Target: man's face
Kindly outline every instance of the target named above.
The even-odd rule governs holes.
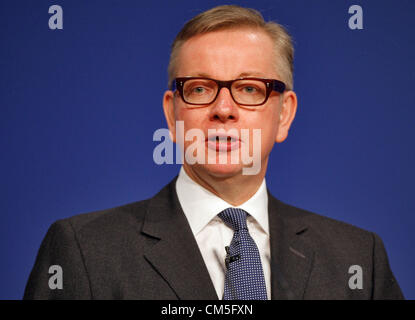
[[[240,145],[245,144],[251,152],[259,149],[254,147],[253,129],[260,129],[261,134],[260,145],[260,175],[265,175],[269,155],[275,142],[281,142],[286,138],[289,127],[294,117],[296,104],[295,94],[291,91],[283,96],[274,90],[265,104],[254,109],[240,106],[233,100],[228,88],[222,88],[214,102],[204,107],[196,107],[185,103],[177,92],[167,91],[164,97],[164,109],[171,134],[175,137],[176,132],[175,121],[184,121],[184,134],[190,129],[196,128],[201,130],[207,139],[209,129],[224,130],[236,129],[240,138],[242,129],[249,129],[249,141],[241,139]],[[179,54],[177,73],[176,77],[205,77],[220,80],[231,80],[243,77],[253,77],[282,80],[275,69],[275,57],[273,44],[269,36],[260,31],[249,29],[238,29],[218,31],[196,36],[184,43]],[[191,171],[198,176],[207,175],[219,178],[224,178],[242,174],[243,166],[251,166],[242,163],[232,164],[230,159],[231,151],[220,151],[227,153],[228,160],[226,164],[221,164],[217,158],[214,164],[207,163],[189,165],[184,159],[184,166],[187,172]],[[202,141],[203,147],[206,154],[206,163],[208,156],[209,141]],[[185,140],[184,151],[194,142]],[[286,104],[288,108],[282,108]]]

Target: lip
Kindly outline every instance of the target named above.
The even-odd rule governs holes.
[[[218,152],[224,152],[224,151],[228,152],[230,151],[239,149],[241,141],[239,137],[231,134],[216,132],[218,133],[210,134],[206,139],[206,141],[208,148],[214,150]]]

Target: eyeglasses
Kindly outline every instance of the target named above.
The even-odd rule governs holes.
[[[251,78],[253,77],[234,79],[236,80],[222,81],[208,78],[196,77],[180,77],[172,80],[172,90],[175,91],[177,89],[184,102],[191,105],[200,106],[211,104],[215,101],[221,89],[225,87],[229,90],[234,101],[238,104],[243,106],[252,107],[263,105],[268,99],[273,90],[282,93],[287,89],[284,83],[278,80],[273,79]]]

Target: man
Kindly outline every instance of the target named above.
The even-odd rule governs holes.
[[[266,188],[265,176],[269,156],[274,144],[285,140],[296,112],[297,99],[293,90],[293,50],[291,40],[284,28],[275,23],[265,23],[258,12],[236,6],[220,6],[198,15],[185,25],[173,44],[169,69],[169,90],[164,94],[163,107],[172,140],[182,146],[185,158],[179,175],[152,198],[108,210],[80,215],[53,223],[41,246],[24,295],[28,299],[278,299],[402,299],[403,295],[391,271],[382,241],[376,234],[287,205],[273,197]],[[63,279],[61,289],[50,286],[50,266],[60,266]],[[196,128],[204,139],[193,140],[182,137]],[[244,150],[257,155],[259,163],[245,156]],[[196,152],[200,161],[190,161]],[[256,165],[254,172],[246,171]],[[238,161],[231,161],[236,154]]]

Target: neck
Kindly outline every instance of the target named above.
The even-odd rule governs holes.
[[[195,182],[233,206],[239,206],[251,198],[257,191],[261,185],[265,175],[266,164],[261,168],[265,169],[255,175],[244,175],[240,174],[228,176],[215,176],[204,170],[197,170],[192,166],[186,165],[186,162],[183,167],[188,176]]]

